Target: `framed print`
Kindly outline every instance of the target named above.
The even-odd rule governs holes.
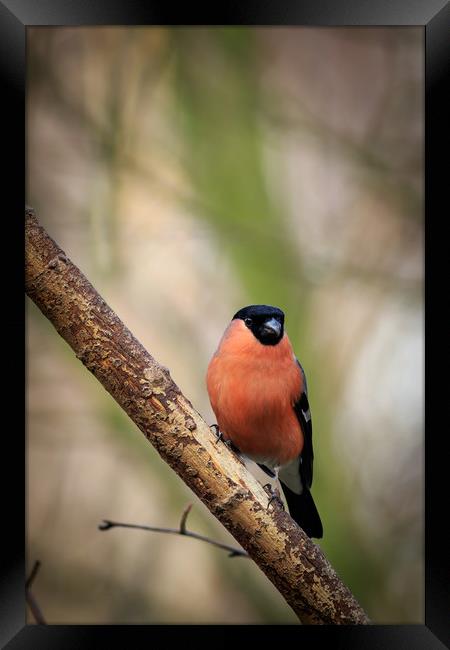
[[[433,300],[443,303],[436,278],[441,277],[434,230],[444,210],[443,122],[447,80],[449,8],[445,2],[349,2],[344,9],[324,2],[208,9],[129,3],[1,0],[5,131],[4,157],[12,182],[5,183],[8,248],[21,250],[6,276],[9,333],[25,333],[23,365],[16,346],[6,345],[16,398],[26,389],[14,413],[24,413],[25,437],[5,426],[8,451],[7,505],[1,626],[4,647],[88,647],[111,639],[138,646],[154,636],[181,643],[187,634],[215,643],[218,625],[226,642],[234,634],[249,642],[268,627],[304,642],[332,643],[343,648],[442,648],[449,644],[447,551],[442,530],[446,472],[439,444],[440,387],[429,388],[430,359],[439,354],[439,317],[429,326]],[[47,313],[29,290],[23,312],[23,197],[58,248],[60,263],[73,262],[129,330],[172,377],[194,409],[226,434],[234,413],[222,416],[206,370],[237,319],[241,336],[251,336],[241,360],[247,374],[232,392],[245,411],[244,388],[256,355],[264,370],[255,383],[255,403],[291,379],[281,380],[277,341],[267,341],[254,324],[263,307],[291,346],[287,354],[301,362],[304,408],[298,411],[303,448],[297,453],[303,485],[307,481],[322,523],[305,527],[365,617],[339,619],[335,612],[309,616],[310,603],[297,609],[289,597],[289,553],[280,553],[272,571],[244,556],[258,545],[225,523],[202,494],[203,475],[174,473],[161,446],[152,447],[121,407],[121,387],[111,391],[101,379],[101,361],[76,349],[76,318],[58,327],[58,304],[68,310],[69,284]],[[281,462],[259,452],[244,454],[245,466],[261,485],[276,476]],[[259,450],[270,411],[265,403],[255,442]],[[169,408],[152,384],[147,395],[162,412]],[[292,493],[285,491],[278,507],[293,514]],[[127,383],[119,357],[116,364],[119,382]],[[305,471],[314,457],[314,479]],[[272,579],[278,563],[284,578]],[[235,432],[235,447],[246,444]],[[74,350],[57,336],[52,323]],[[143,524],[149,531],[128,530]]]

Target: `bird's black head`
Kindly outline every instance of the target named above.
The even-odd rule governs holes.
[[[283,311],[276,307],[265,305],[251,305],[241,309],[234,315],[233,319],[241,319],[259,341],[265,345],[276,345],[282,338],[284,334],[284,315]]]

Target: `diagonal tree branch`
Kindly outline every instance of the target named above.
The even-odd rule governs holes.
[[[278,589],[303,623],[320,624],[369,624],[367,616],[328,562],[320,548],[311,541],[285,511],[268,507],[268,497],[264,489],[225,445],[217,445],[211,430],[173,381],[168,370],[159,364],[134,337],[79,270],[39,224],[33,210],[25,209],[26,228],[26,292],[72,348],[77,356],[132,419],[163,458],[230,532]]]

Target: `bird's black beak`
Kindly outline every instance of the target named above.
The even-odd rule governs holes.
[[[269,337],[278,338],[280,335],[282,326],[280,322],[274,318],[271,318],[263,324],[261,328],[261,332],[264,336]]]

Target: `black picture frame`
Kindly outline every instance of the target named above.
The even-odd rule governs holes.
[[[448,543],[445,528],[445,512],[448,508],[448,472],[442,439],[448,434],[440,422],[446,402],[446,374],[441,380],[431,372],[435,358],[437,369],[447,348],[448,329],[445,313],[448,309],[448,290],[441,294],[438,279],[446,280],[447,240],[439,236],[439,225],[445,226],[447,206],[448,163],[446,157],[445,119],[450,113],[445,93],[450,59],[450,5],[444,0],[347,0],[341,3],[328,0],[262,3],[255,0],[240,3],[227,1],[207,7],[196,4],[151,3],[144,0],[0,0],[0,74],[2,79],[3,139],[2,152],[7,181],[3,188],[4,227],[8,229],[8,251],[19,251],[11,265],[4,254],[4,299],[7,306],[7,335],[19,339],[16,345],[5,345],[9,393],[18,406],[13,410],[13,426],[3,426],[3,473],[7,483],[3,486],[2,569],[0,588],[0,640],[4,648],[62,648],[101,647],[112,642],[126,648],[159,643],[158,634],[164,634],[164,645],[185,644],[191,635],[196,644],[203,640],[211,644],[256,643],[260,633],[267,635],[267,626],[209,626],[103,626],[25,625],[25,583],[25,437],[21,434],[25,427],[25,372],[23,277],[23,231],[25,147],[26,28],[30,26],[119,25],[226,25],[422,26],[425,31],[425,218],[426,299],[425,396],[426,403],[425,472],[426,535],[425,540],[425,625],[379,625],[346,627],[276,626],[274,632],[279,642],[290,636],[298,644],[323,644],[336,650],[340,648],[404,648],[409,650],[450,647],[450,574],[448,570]],[[3,411],[12,409],[8,402]]]

